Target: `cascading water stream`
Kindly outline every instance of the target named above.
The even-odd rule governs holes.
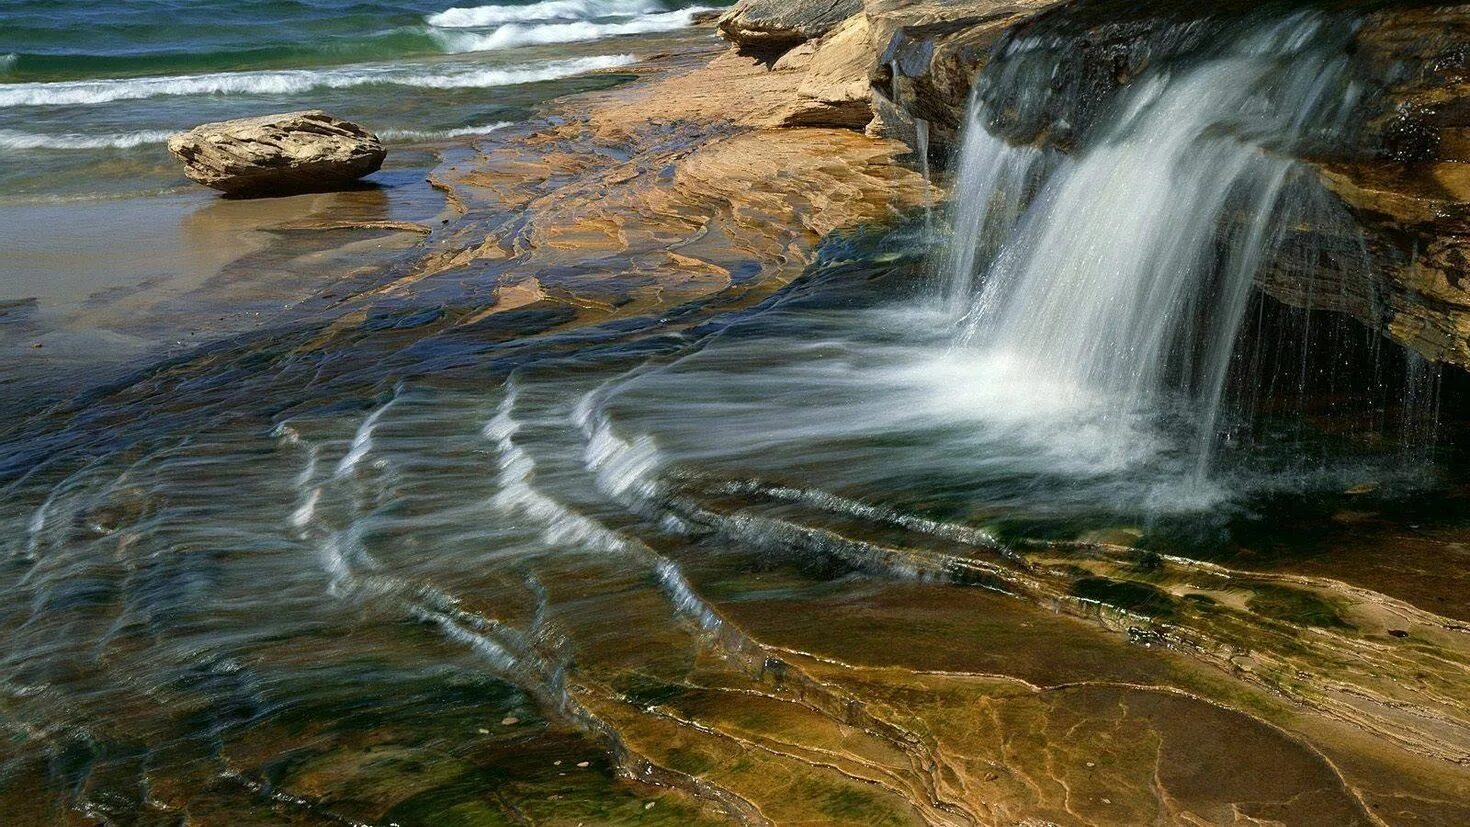
[[[962,316],[956,339],[970,353],[990,403],[1052,421],[1057,429],[1084,429],[1105,443],[1094,449],[1101,466],[1127,466],[1166,419],[1195,435],[1196,482],[1203,482],[1220,422],[1224,384],[1255,273],[1279,237],[1281,201],[1295,163],[1283,152],[1339,127],[1357,99],[1337,33],[1317,15],[1297,15],[1254,30],[1200,62],[1150,71],[1124,90],[1076,151],[1056,164],[1026,204],[1041,150],[1012,147],[987,129],[991,113],[976,95],[959,163],[953,242],[942,300]],[[980,84],[1018,80],[1000,71]],[[1010,51],[1024,53],[1028,44],[1019,42]]]
[[[945,278],[938,295],[942,309],[958,319],[968,312],[974,293],[976,272],[980,262],[991,260],[1027,204],[1027,195],[1038,175],[1045,152],[1030,146],[1012,146],[975,122],[979,106],[973,95],[969,108],[971,126],[965,131],[954,187],[958,195],[951,207],[953,240],[942,265]]]

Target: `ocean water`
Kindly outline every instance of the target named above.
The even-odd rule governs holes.
[[[203,122],[306,108],[322,108],[367,125],[391,144],[419,143],[492,131],[525,117],[530,107],[550,97],[608,81],[587,74],[630,64],[638,58],[634,35],[686,29],[700,7],[687,0],[554,0],[486,5],[440,0],[11,0],[0,5],[0,203],[118,196],[178,189],[186,184],[163,148],[168,134]]]

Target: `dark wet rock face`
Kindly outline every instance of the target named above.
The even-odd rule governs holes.
[[[1387,8],[1364,16],[1348,47],[1353,75],[1366,93],[1352,131],[1336,144],[1302,155],[1324,192],[1324,208],[1292,226],[1285,250],[1262,275],[1261,284],[1272,295],[1294,305],[1342,311],[1431,359],[1470,368],[1470,185],[1470,8],[1468,4]]]
[[[1365,112],[1359,141],[1342,157],[1317,165],[1326,188],[1339,198],[1362,229],[1372,275],[1366,288],[1356,285],[1357,292],[1372,292],[1377,305],[1355,313],[1360,319],[1431,358],[1470,368],[1470,219],[1470,4],[1382,10],[1367,17],[1352,43],[1357,74],[1378,85],[1377,94]],[[1353,272],[1329,273],[1350,290]]]
[[[905,134],[904,123],[918,117],[930,121],[932,139],[937,147],[955,145],[963,120],[971,87],[998,41],[1013,28],[1047,8],[1058,5],[1061,0],[868,0],[864,11],[870,21],[875,58],[871,80],[875,97],[891,128]]]
[[[950,131],[956,137],[963,121],[971,86],[999,44],[1009,39],[1009,34],[1048,8],[1059,4],[1056,0],[1042,0],[1026,3],[983,2],[955,3],[951,2],[911,3],[876,0],[870,5],[871,12],[883,21],[875,44],[880,50],[874,85],[902,109]]]
[[[183,162],[189,179],[234,196],[257,196],[342,189],[381,168],[387,153],[378,137],[359,125],[315,110],[205,124],[169,138],[169,151]]]

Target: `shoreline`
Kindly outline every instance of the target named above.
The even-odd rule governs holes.
[[[446,213],[443,199],[422,181],[424,153],[417,152],[388,172],[381,184],[356,190],[261,200],[228,200],[207,192],[186,191],[84,202],[0,206],[8,228],[3,235],[15,269],[5,291],[6,311],[0,317],[0,362],[5,368],[12,397],[33,406],[39,400],[57,399],[157,361],[179,358],[193,349],[272,325],[352,276],[402,254]]]
[[[290,319],[267,309],[315,306],[324,311],[464,268],[498,267],[507,278],[491,304],[471,314],[476,319],[541,300],[576,308],[580,320],[639,312],[735,286],[763,295],[794,278],[825,236],[890,217],[925,203],[924,181],[899,159],[909,147],[844,128],[779,125],[779,110],[794,105],[806,66],[771,68],[733,54],[708,20],[677,32],[635,36],[609,42],[642,55],[636,63],[588,72],[576,84],[599,84],[597,78],[635,76],[610,88],[563,93],[533,106],[530,118],[490,132],[397,145],[378,184],[360,190],[234,202],[192,185],[163,192],[83,201],[49,200],[4,205],[34,276],[10,284],[0,321],[0,356],[12,370],[12,389],[41,393],[62,372],[62,389],[105,379],[112,366],[185,357],[191,349]],[[580,257],[605,262],[622,256],[638,274],[640,301],[627,302],[617,286],[537,276],[540,267],[565,267]],[[312,275],[275,296],[268,282],[284,288],[292,268]],[[95,225],[104,231],[73,238],[68,227]],[[26,229],[44,225],[67,228],[43,236]],[[111,341],[68,333],[97,330],[114,337]],[[107,261],[106,278],[88,263]],[[112,215],[124,213],[127,222],[106,224]]]

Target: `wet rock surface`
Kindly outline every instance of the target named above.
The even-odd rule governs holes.
[[[1348,151],[1315,165],[1324,186],[1344,204],[1363,240],[1363,267],[1328,259],[1315,275],[1332,294],[1354,297],[1342,309],[1431,359],[1470,369],[1470,184],[1470,4],[1387,9],[1369,16],[1353,42],[1358,72],[1380,90],[1364,116],[1360,141]],[[1288,301],[1309,305],[1311,298],[1277,285],[1267,285]]]
[[[1061,4],[1059,0],[868,0],[864,8],[872,30],[871,42],[874,55],[870,76],[875,99],[899,135],[908,135],[915,117],[930,121],[935,145],[939,150],[957,144],[972,84],[1002,36],[1047,8]]]
[[[343,189],[381,168],[387,153],[378,137],[361,126],[318,110],[314,110],[204,124],[169,138],[168,150],[183,163],[189,179],[234,196],[257,196]]]

